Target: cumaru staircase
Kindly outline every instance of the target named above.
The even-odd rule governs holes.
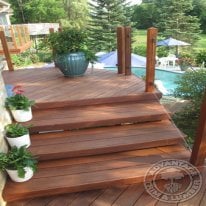
[[[8,179],[3,194],[4,199],[9,202],[34,197],[47,196],[65,193],[75,192],[107,187],[108,186],[117,184],[131,184],[143,181],[145,173],[152,164],[162,159],[171,158],[188,159],[188,154],[182,144],[184,136],[170,120],[170,116],[160,103],[156,95],[151,95],[148,99],[148,93],[143,93],[141,98],[125,99],[121,101],[114,98],[113,101],[88,102],[84,105],[81,100],[75,105],[70,106],[65,101],[61,108],[51,104],[46,107],[37,107],[33,113],[33,120],[24,125],[32,125],[31,130],[32,145],[29,150],[39,158],[38,171],[30,181],[23,183],[14,183]]]

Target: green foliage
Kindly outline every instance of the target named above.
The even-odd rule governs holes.
[[[31,64],[39,62],[39,60],[40,60],[38,55],[37,54],[32,52],[28,50],[28,51],[22,53],[17,55],[13,55],[11,56],[12,58],[12,62],[17,66],[24,66],[31,65]]]
[[[87,41],[87,35],[85,31],[83,30],[71,28],[64,28],[62,32],[51,33],[49,36],[48,41],[50,47],[54,49],[55,53],[60,54],[70,53],[75,52],[83,51],[85,49]]]
[[[184,108],[184,110],[180,112],[175,114],[173,117],[173,119],[176,125],[186,134],[187,134],[189,139],[190,143],[194,140],[194,138],[196,131],[200,113],[200,108],[206,87],[206,70],[202,69],[195,71],[191,71],[185,72],[185,73],[182,77],[182,78],[177,81],[177,87],[174,93],[175,96],[178,97],[189,100],[190,104]]]
[[[41,22],[42,23],[46,23],[50,22],[52,23],[59,22],[59,20],[66,17],[66,14],[62,0],[9,0],[9,4],[10,3],[13,10],[12,23],[37,23]]]
[[[5,106],[11,110],[23,110],[28,111],[31,106],[34,105],[35,102],[32,100],[30,100],[25,96],[21,94],[16,94],[13,96],[7,97],[5,102]]]
[[[193,0],[193,9],[190,13],[190,15],[195,16],[197,16],[199,18],[200,22],[200,29],[204,32],[202,33],[206,33],[206,11],[205,13],[206,9],[206,1],[204,0]]]
[[[61,20],[61,25],[64,27],[83,29],[85,29],[88,27],[89,17],[89,13],[88,4],[87,0],[63,0],[66,13],[66,18]]]
[[[157,47],[157,55],[159,58],[168,56],[169,54],[169,48],[167,47],[159,46],[161,47]]]
[[[198,106],[199,107],[202,101],[202,98],[204,94],[206,87],[206,70],[204,69],[198,69],[200,70],[193,71],[189,71],[184,74],[181,79],[180,79],[175,83],[177,83],[177,87],[174,93],[174,94],[176,97],[180,97],[184,99],[190,100],[194,106]]]
[[[28,128],[22,125],[17,123],[12,123],[14,124],[9,124],[5,126],[5,130],[6,134],[7,137],[14,138],[22,136],[29,133],[29,132]]]
[[[198,39],[198,35],[200,32],[199,26],[200,26],[199,22],[197,17],[195,16],[188,15],[188,14],[193,8],[192,4],[192,0],[164,0],[166,1],[158,0],[154,0],[156,6],[156,10],[158,19],[158,21],[156,24],[157,27],[163,36],[166,37],[172,36],[174,38],[182,40],[188,42],[193,43]]]
[[[178,64],[180,67],[182,71],[186,71],[187,69],[192,67],[196,65],[195,58],[194,56],[189,53],[180,53],[179,56],[178,60]]]
[[[158,20],[156,16],[156,7],[154,3],[142,3],[142,4],[134,6],[133,11],[132,18],[132,22],[134,22],[134,26],[138,29],[146,29],[155,25],[155,24]]]
[[[205,66],[206,60],[206,50],[200,50],[196,55],[196,62],[200,67],[203,63]]]
[[[190,106],[186,106],[183,110],[175,114],[174,114],[172,118],[175,123],[180,130],[187,135],[187,139],[186,139],[188,144],[191,145],[193,144],[195,135],[196,135],[197,126],[199,118],[199,114],[200,112],[199,108],[192,107]]]
[[[116,27],[124,25],[129,24],[128,10],[126,5],[125,0],[95,0],[90,3],[91,16],[91,20],[89,30],[90,42],[90,46],[95,52],[102,51],[111,51],[116,49]]]
[[[133,53],[143,56],[146,56],[146,45],[142,46],[144,45],[139,45],[141,46],[135,46],[133,50]]]
[[[15,147],[12,147],[10,151],[6,154],[7,153],[0,153],[0,170],[4,171],[5,170],[7,169],[16,170],[18,171],[18,175],[20,178],[24,178],[25,176],[25,172],[24,168],[27,167],[31,168],[34,172],[36,171],[37,167],[37,161],[33,156],[25,147],[26,146],[23,146],[19,148]]]

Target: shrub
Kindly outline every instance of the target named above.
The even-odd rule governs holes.
[[[133,53],[143,56],[146,56],[146,46],[137,46],[133,48]]]
[[[200,108],[203,98],[206,87],[206,70],[201,69],[196,71],[191,71],[185,72],[185,73],[182,78],[177,81],[177,87],[174,93],[175,98],[176,97],[180,97],[184,99],[190,100],[190,104],[184,108],[184,110],[172,116],[175,123],[188,137],[187,139],[190,144],[193,143],[195,135],[200,114]]]
[[[196,55],[196,62],[198,66],[199,64],[199,66],[206,63],[206,50],[203,50],[199,51]]]
[[[166,47],[160,46],[158,47],[157,48],[157,56],[161,58],[161,57],[165,57],[169,55],[169,49]]]

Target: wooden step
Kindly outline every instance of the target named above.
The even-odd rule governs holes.
[[[77,100],[67,100],[61,101],[63,100],[58,101],[58,100],[50,102],[37,102],[33,108],[33,110],[48,109],[67,107],[86,106],[93,105],[106,104],[113,103],[117,103],[134,102],[138,102],[151,100],[155,101],[160,99],[162,96],[162,94],[158,91],[154,91],[156,92],[144,92],[131,95],[126,94],[122,93],[123,94],[119,96],[109,97],[102,97],[85,99]]]
[[[176,144],[182,142],[184,137],[181,132],[177,129],[175,125],[168,120],[163,120],[165,121],[152,122],[129,125],[115,126],[110,127],[94,128],[89,129],[68,131],[52,133],[40,134],[34,134],[31,136],[32,140],[32,145],[29,150],[41,160],[56,159],[100,154],[104,154],[112,152],[117,152],[138,149],[146,148],[169,145]]]
[[[30,181],[22,183],[15,183],[9,180],[7,182],[3,192],[3,199],[8,202],[24,199],[45,196],[74,192],[90,190],[93,189],[104,188],[111,185],[128,184],[138,183],[143,181],[146,172],[151,165],[163,159],[173,159],[171,158],[187,160],[189,159],[190,154],[182,145],[177,145],[173,146],[167,146],[156,148],[137,150],[126,152],[108,154],[77,158],[73,158],[61,160],[46,161],[40,162],[38,171]]]
[[[161,120],[169,118],[167,113],[162,105],[157,101],[151,101],[147,102],[140,102],[136,103],[132,102],[126,103],[117,103],[113,104],[97,105],[77,107],[70,107],[51,109],[34,111],[32,120],[23,124],[28,125],[32,125],[30,132],[48,131],[57,130],[67,130],[85,128],[104,126],[116,125],[124,123],[144,122]]]

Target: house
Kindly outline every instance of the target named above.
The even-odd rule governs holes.
[[[11,13],[12,15],[12,9],[10,8],[10,4],[5,1],[1,0],[0,1],[0,25],[9,25],[11,24],[10,19]]]

